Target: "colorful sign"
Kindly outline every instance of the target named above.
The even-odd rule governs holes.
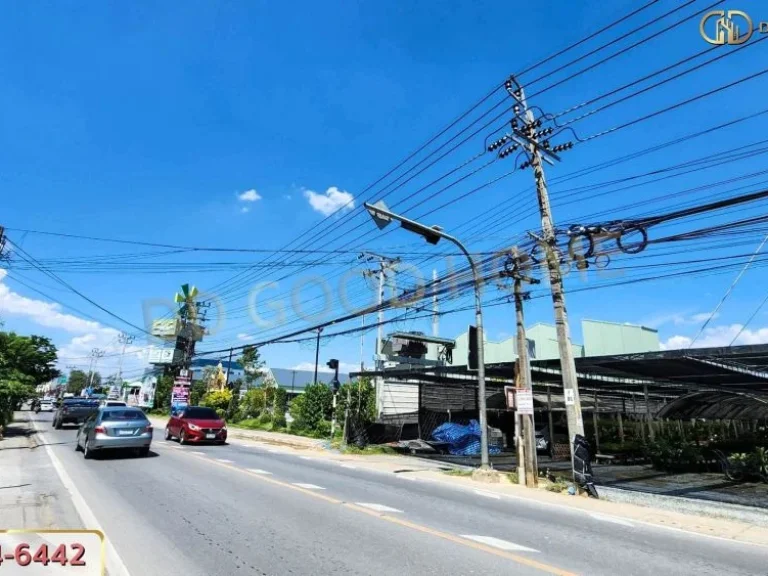
[[[188,385],[180,384],[180,380],[176,380],[173,389],[172,387],[171,402],[171,408],[175,411],[188,406],[190,389]]]

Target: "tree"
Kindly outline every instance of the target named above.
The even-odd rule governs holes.
[[[260,387],[258,388],[252,388],[246,391],[240,403],[240,410],[244,419],[256,418],[265,410],[266,404],[266,399],[265,390]]]
[[[371,423],[376,420],[376,408],[375,387],[368,378],[361,378],[360,380],[343,384],[340,388],[337,399],[336,418],[338,422],[343,422],[348,394],[350,401],[349,414],[357,416],[360,421],[366,424]]]
[[[200,402],[207,391],[207,384],[205,380],[196,380],[192,382],[190,390],[190,405],[195,406],[200,404]]]
[[[333,393],[330,387],[323,383],[316,383],[307,386],[300,403],[298,416],[305,426],[312,430],[317,430],[321,422],[330,420],[332,411],[332,401]]]
[[[79,394],[83,389],[87,387],[88,376],[83,370],[72,369],[67,382],[66,390],[68,393]]]
[[[155,393],[154,404],[155,409],[170,409],[171,393],[174,381],[173,377],[169,375],[165,375],[158,377]]]
[[[227,389],[222,390],[212,390],[206,393],[201,402],[201,405],[215,409],[219,416],[224,417],[229,406],[232,400],[232,391]]]
[[[58,376],[59,372],[55,367],[57,356],[56,348],[47,338],[39,336],[20,336],[12,332],[0,332],[0,436],[13,415],[13,411],[18,409],[23,402],[35,396],[35,386],[42,384]]]
[[[265,364],[263,360],[261,360],[259,350],[254,346],[247,346],[243,349],[239,362],[243,368],[246,383],[250,385],[264,374],[262,368],[263,368]]]

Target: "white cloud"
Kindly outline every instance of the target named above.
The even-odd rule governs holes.
[[[689,316],[687,312],[675,312],[671,313],[663,313],[642,320],[638,323],[644,326],[657,329],[664,325],[671,324],[675,326],[679,326],[701,324],[709,318],[711,312],[696,313]],[[719,317],[719,312],[712,317],[715,319]]]
[[[729,325],[714,326],[706,328],[693,345],[694,348],[718,347],[728,346],[738,333],[739,335],[733,345],[743,345],[768,343],[768,327],[756,329],[756,330],[745,329],[739,333],[742,327],[741,323]],[[692,337],[680,335],[675,335],[661,343],[662,350],[685,349],[691,346]]]
[[[239,194],[238,197],[239,200],[245,202],[254,202],[259,200],[263,197],[254,189],[250,189]]]
[[[243,341],[248,341],[252,340],[252,336],[246,333],[238,333],[237,335],[237,339]]]
[[[311,190],[304,190],[304,195],[308,200],[311,207],[316,211],[326,216],[328,216],[339,210],[352,210],[355,206],[354,197],[350,192],[343,191],[332,185],[324,194],[318,193]]]
[[[286,194],[282,197],[286,200],[292,200],[292,195],[288,194]]]
[[[241,213],[247,213],[250,211],[250,207],[246,206],[242,206],[240,210]]]
[[[712,315],[712,320],[719,318],[719,313],[712,314],[712,312],[706,312],[702,313],[695,314],[690,317],[690,323],[702,323],[706,321],[710,318],[710,315]]]
[[[60,330],[72,335],[71,339],[65,343],[57,342],[60,368],[71,364],[83,369],[88,369],[88,357],[94,347],[105,351],[105,358],[99,362],[98,370],[104,374],[114,372],[117,365],[117,354],[123,349],[117,338],[120,331],[103,325],[98,322],[81,318],[72,314],[62,312],[62,305],[26,297],[11,290],[3,281],[7,272],[0,269],[0,308],[4,315],[20,317],[46,328]],[[142,347],[133,345],[126,347],[124,371],[134,370],[146,362],[145,352]]]
[[[346,374],[353,371],[359,371],[360,366],[355,364],[340,362],[339,367],[340,373]],[[315,366],[313,362],[301,362],[290,369],[314,372]],[[327,373],[333,372],[323,361],[318,366],[318,372]]]

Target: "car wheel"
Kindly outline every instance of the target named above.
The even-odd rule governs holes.
[[[182,428],[179,433],[179,442],[182,446],[183,445],[187,444],[186,434],[183,428]]]
[[[139,457],[148,457],[149,453],[149,447],[143,447],[138,449],[138,453]]]
[[[90,459],[94,456],[90,448],[90,444],[89,439],[86,438],[83,450],[84,459]]]
[[[168,427],[166,427],[165,430],[165,439],[166,441],[170,441],[172,438],[172,436]]]
[[[75,447],[75,451],[77,452],[81,451],[80,440],[80,436],[79,431],[76,437]]]

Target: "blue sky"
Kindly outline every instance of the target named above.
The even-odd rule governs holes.
[[[340,3],[201,2],[97,4],[26,2],[7,7],[0,25],[0,147],[1,219],[12,239],[37,259],[97,258],[128,254],[139,262],[174,263],[161,273],[131,273],[123,269],[75,270],[59,261],[56,274],[105,307],[135,324],[143,324],[142,302],[171,297],[180,283],[191,282],[222,297],[227,317],[200,349],[221,348],[280,334],[307,321],[266,330],[253,324],[247,312],[249,290],[257,280],[279,282],[263,295],[281,295],[291,321],[290,290],[305,279],[298,300],[316,298],[320,281],[327,281],[334,298],[327,317],[338,315],[338,275],[351,269],[349,290],[361,303],[367,296],[354,252],[362,247],[382,253],[440,251],[397,229],[383,236],[361,213],[332,218],[326,231],[323,211],[353,198],[356,206],[385,185],[365,188],[507,77],[639,6],[632,2],[553,2],[520,6],[500,2],[442,3],[421,1]],[[624,205],[762,169],[763,156],[696,171],[667,181],[599,196],[577,196],[572,189],[662,168],[760,140],[768,122],[766,115],[718,133],[626,162],[570,182],[557,184],[556,177],[763,109],[766,76],[573,149],[549,172],[555,221],[564,222],[605,210],[604,219],[638,214],[638,208],[619,210]],[[539,77],[681,4],[664,0],[616,29],[521,77],[534,104],[554,114],[705,49],[695,17],[651,41],[541,95],[535,92],[597,60],[597,56],[540,81]],[[567,297],[574,339],[580,340],[580,318],[643,323],[659,328],[661,340],[684,344],[700,327],[701,315],[712,310],[738,271],[573,293]],[[67,355],[62,364],[79,364],[93,345],[116,349],[114,328],[131,330],[41,274],[14,263],[4,279],[0,315],[10,329],[51,334]],[[428,218],[465,239],[473,251],[491,250],[538,226],[530,171],[521,171],[461,201],[459,195],[512,169],[512,160],[482,170],[407,214],[416,216],[452,198],[457,200]],[[766,43],[749,47],[685,77],[574,124],[582,138],[759,71],[766,65]],[[16,228],[168,244],[259,249],[277,249],[307,230],[313,248],[349,250],[300,273],[283,266],[234,287],[228,280],[237,271],[209,272],[202,263],[244,263],[266,258],[265,254],[202,253],[135,255],[160,249],[24,234]],[[706,343],[719,343],[749,316],[764,296],[765,272],[758,266],[747,273],[712,324]],[[489,129],[386,198],[404,210],[424,197],[421,187],[479,153]],[[264,348],[264,356],[273,366],[288,367],[314,360],[312,347],[289,344]],[[486,311],[487,337],[497,339],[513,334],[512,306],[496,306]],[[359,336],[325,342],[321,354],[353,365],[360,361]],[[713,4],[699,1],[614,46],[616,50]],[[441,318],[441,334],[454,337],[473,320],[470,310]],[[759,231],[738,247],[698,250],[693,257],[749,253],[762,239]],[[527,307],[528,322],[549,322],[553,318],[548,298],[537,298]],[[654,213],[728,188],[648,204],[642,211]],[[749,327],[749,341],[768,340],[766,317],[760,313]],[[98,320],[93,323],[19,283],[18,279]],[[737,7],[768,21],[764,4],[746,0]],[[314,261],[319,255],[276,256],[285,263]],[[396,328],[430,330],[427,322],[405,320]],[[424,276],[447,265],[440,259],[420,266]],[[366,335],[364,360],[370,365],[374,337]],[[461,225],[469,218],[491,210],[474,228]],[[441,303],[446,309],[470,304],[467,297]],[[566,289],[583,288],[586,279],[568,278]],[[738,216],[762,213],[765,204],[740,212]],[[407,285],[413,272],[404,271],[397,280]],[[686,258],[657,254],[657,262]],[[268,302],[262,301],[259,314],[268,315]],[[682,224],[668,227],[665,232],[688,229]],[[505,98],[499,93],[486,106]]]

